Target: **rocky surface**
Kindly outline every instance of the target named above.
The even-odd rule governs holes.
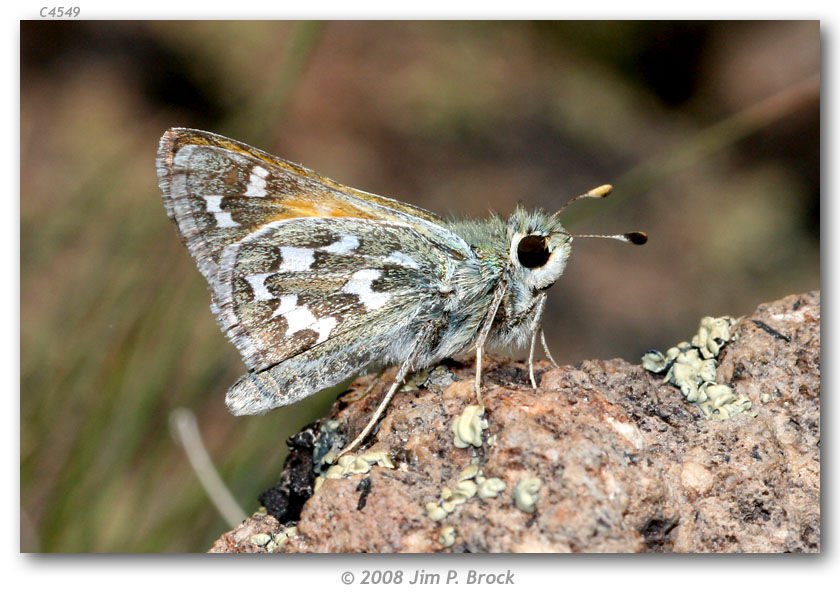
[[[526,364],[490,358],[484,369],[485,430],[477,426],[481,446],[456,447],[451,424],[474,402],[472,362],[450,362],[396,395],[376,432],[358,454],[384,451],[394,468],[378,462],[366,470],[364,462],[324,480],[315,492],[315,470],[327,471],[320,458],[335,441],[347,442],[361,429],[387,386],[383,381],[357,401],[372,379],[362,377],[336,405],[328,418],[294,437],[291,455],[279,486],[260,497],[273,515],[256,515],[215,542],[212,552],[820,552],[820,294],[813,292],[766,303],[734,326],[738,338],[726,345],[719,356],[717,379],[752,399],[753,410],[722,421],[707,420],[661,377],[621,360],[594,360],[558,368],[539,363],[537,391],[530,388]],[[474,484],[495,477],[506,485],[496,497],[479,498]]]

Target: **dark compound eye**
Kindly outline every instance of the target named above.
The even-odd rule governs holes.
[[[546,238],[542,236],[530,235],[522,238],[519,242],[517,248],[517,256],[519,261],[522,266],[530,269],[538,268],[546,264],[550,257]]]

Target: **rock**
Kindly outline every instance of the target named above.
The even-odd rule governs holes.
[[[215,542],[209,551],[211,553],[248,553],[265,552],[266,543],[260,544],[264,535],[270,539],[275,534],[284,529],[273,516],[256,513],[251,517],[247,519],[238,527],[234,530],[225,534]]]
[[[807,552],[820,551],[820,294],[814,291],[759,306],[753,315],[740,319],[733,329],[736,338],[722,348],[716,378],[752,400],[752,411],[721,421],[705,420],[697,406],[685,402],[679,390],[656,375],[621,360],[594,360],[558,368],[538,363],[538,390],[531,389],[526,364],[490,357],[486,359],[483,382],[486,429],[480,430],[481,444],[459,448],[453,443],[452,422],[474,403],[472,363],[446,362],[450,383],[441,389],[415,378],[417,389],[397,393],[375,433],[357,455],[384,451],[395,468],[376,463],[367,472],[318,481],[297,515],[285,508],[277,514],[287,525],[297,522],[297,530],[287,530],[273,517],[256,515],[213,545],[216,552]],[[345,444],[361,430],[388,385],[383,380],[364,399],[348,404],[340,400],[326,420],[335,420],[311,445],[296,444],[301,456],[291,454],[279,488],[261,498],[283,497],[284,485],[299,495],[314,478],[312,448],[341,438]],[[495,477],[505,486],[496,496],[461,493]],[[368,376],[357,381],[343,399],[358,396],[373,380]],[[264,543],[264,532],[278,543]]]

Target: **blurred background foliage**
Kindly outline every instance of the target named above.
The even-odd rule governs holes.
[[[566,274],[552,290],[545,324],[554,355],[563,362],[619,356],[636,363],[643,351],[690,338],[702,315],[749,314],[757,303],[819,287],[820,35],[819,22],[49,22],[21,23],[21,548],[28,552],[203,552],[228,525],[214,509],[169,430],[169,415],[180,406],[194,411],[212,459],[244,511],[256,510],[258,493],[276,483],[286,453],[285,438],[328,410],[329,396],[258,417],[234,418],[223,408],[225,390],[245,369],[209,313],[206,286],[163,211],[153,167],[157,141],[167,127],[179,125],[213,130],[300,163],[346,184],[413,203],[446,215],[508,214],[517,203],[549,209],[603,182],[617,185],[609,200],[583,202],[568,211],[569,229],[580,234],[647,230],[651,242],[641,249],[599,240],[578,240]]]

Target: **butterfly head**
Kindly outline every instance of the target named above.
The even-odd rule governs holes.
[[[510,263],[518,280],[535,292],[549,288],[563,274],[571,249],[572,237],[561,225],[556,215],[548,215],[540,211],[529,213],[520,209],[513,214],[508,222],[509,256]]]

